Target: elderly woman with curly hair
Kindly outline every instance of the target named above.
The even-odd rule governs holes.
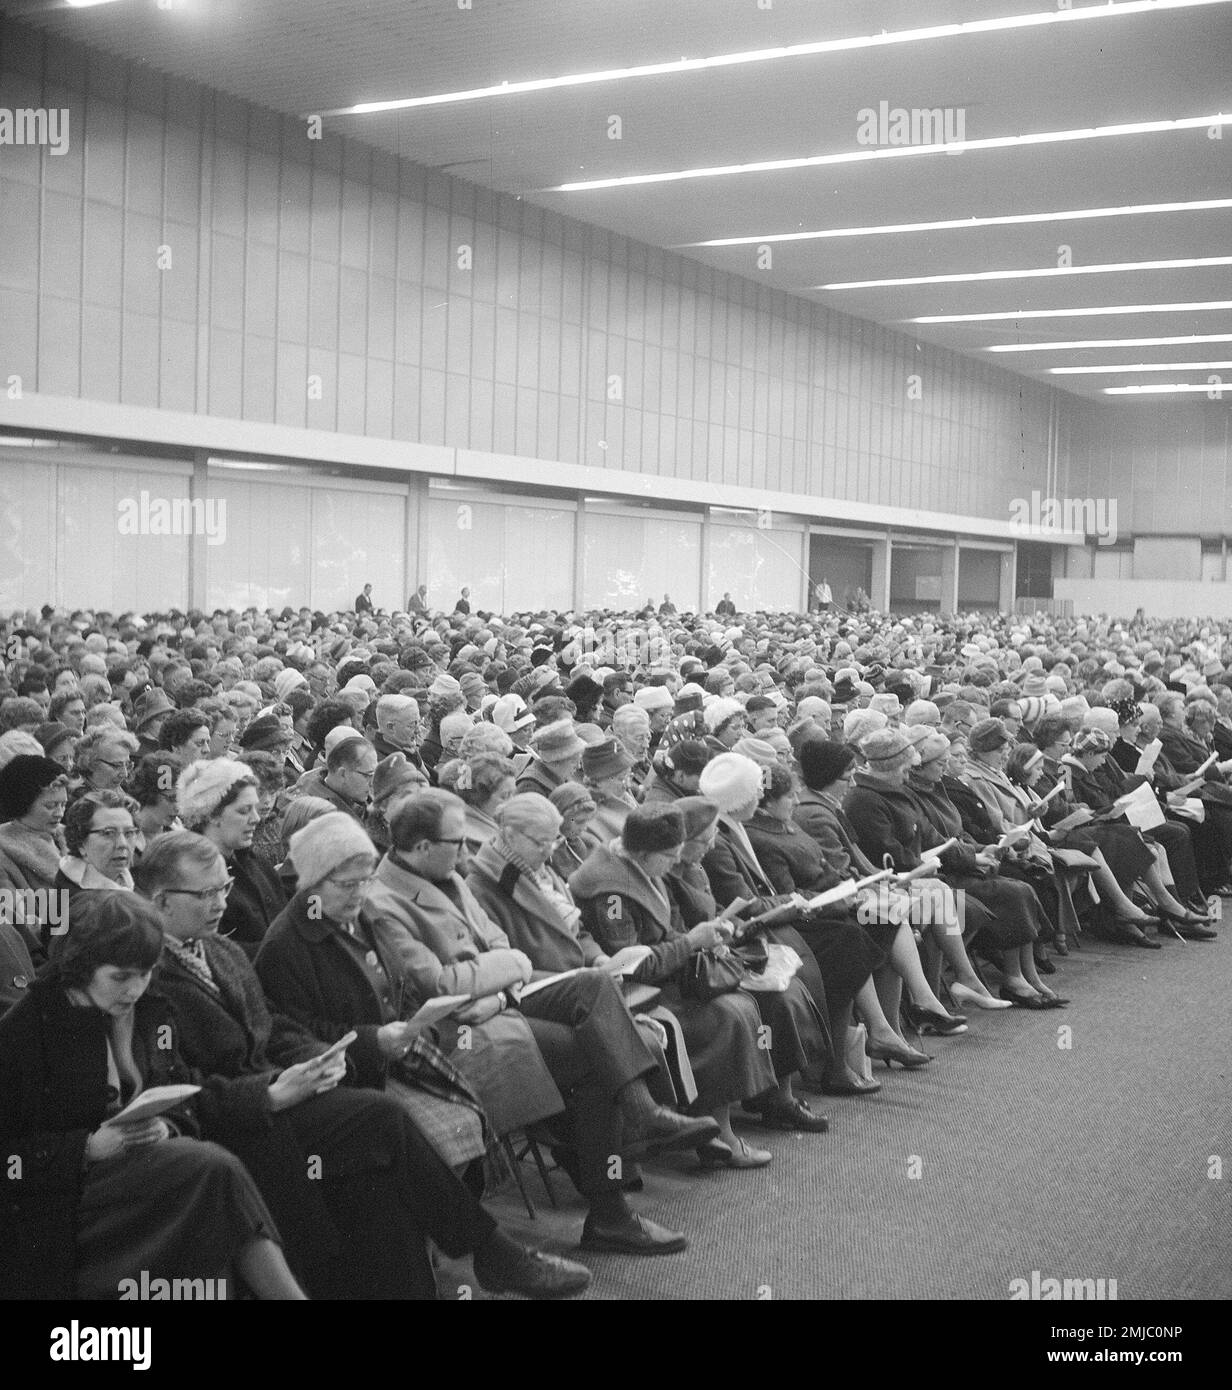
[[[437,778],[439,786],[456,794],[466,807],[466,849],[471,857],[499,832],[496,817],[501,807],[515,794],[516,776],[512,762],[505,758],[491,754],[480,754],[467,760],[456,758],[438,765]]]
[[[121,787],[131,771],[134,756],[139,752],[139,742],[135,736],[109,724],[90,727],[75,747],[75,769],[79,780],[70,793],[73,798],[90,792],[114,790]]]
[[[55,886],[69,893],[70,903],[81,892],[103,889],[133,889],[131,869],[140,832],[135,822],[136,802],[121,790],[106,790],[87,794],[68,806],[64,821],[64,835],[67,853],[60,863]]]

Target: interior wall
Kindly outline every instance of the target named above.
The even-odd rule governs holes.
[[[0,105],[69,107],[75,138],[63,158],[9,147],[0,169],[0,360],[24,391],[295,426],[830,498],[1008,519],[1008,501],[1044,475],[1050,390],[987,363],[973,361],[701,265],[335,138],[304,140],[302,123],[0,19]],[[913,377],[924,379],[920,399],[908,399]]]

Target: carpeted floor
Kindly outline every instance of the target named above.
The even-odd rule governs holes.
[[[1227,993],[1232,967],[1231,925],[1220,942],[1186,944],[1172,937],[1158,953],[1106,945],[1087,936],[1083,950],[1060,962],[1051,983],[1074,1002],[1057,1012],[969,1012],[971,1027],[964,1037],[925,1040],[935,1062],[914,1074],[877,1068],[883,1091],[863,1099],[808,1099],[831,1117],[831,1132],[817,1136],[749,1132],[776,1157],[768,1170],[695,1176],[692,1155],[662,1159],[646,1170],[647,1191],[632,1199],[638,1209],[690,1235],[690,1250],[667,1258],[581,1256],[596,1274],[588,1297],[603,1299],[1008,1299],[1013,1279],[1116,1279],[1119,1300],[1232,1298],[1232,1014]],[[562,1173],[552,1177],[562,1209],[550,1209],[536,1172],[527,1164],[523,1177],[540,1214],[530,1222],[512,1184],[489,1205],[520,1236],[562,1254],[575,1255],[585,1209]],[[465,1261],[442,1270],[442,1293],[470,1277]]]

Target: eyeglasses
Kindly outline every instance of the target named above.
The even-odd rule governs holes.
[[[118,762],[106,759],[98,758],[94,761],[116,769],[130,769],[132,766],[132,760],[127,758],[122,761]]]
[[[201,902],[206,902],[213,898],[227,899],[234,885],[234,879],[229,878],[226,883],[198,890],[183,888],[168,888],[161,890],[167,893],[190,896]]]
[[[366,887],[375,881],[376,875],[372,874],[360,878],[348,879],[328,878],[327,881],[336,887],[347,892],[354,892]]]
[[[435,844],[445,844],[459,846],[465,843],[465,837],[432,837],[431,842]]]
[[[116,844],[121,838],[131,843],[137,840],[140,833],[137,828],[122,829],[118,827],[109,827],[90,830],[87,834],[108,840]]]

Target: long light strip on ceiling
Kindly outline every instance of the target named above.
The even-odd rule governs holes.
[[[891,234],[907,234],[943,230],[957,230],[996,226],[1032,224],[1176,212],[1215,210],[1232,208],[1232,198],[1176,202],[996,216],[963,218],[902,224],[889,224],[723,238],[678,244],[678,248],[714,248]]]
[[[1232,256],[1210,257],[1049,267],[1020,270],[971,272],[931,276],[905,277],[849,282],[834,282],[812,287],[819,290],[837,290],[933,284],[960,283],[1097,274],[1197,268],[1232,264]]]
[[[986,346],[985,351],[1010,353],[1023,352],[1034,352],[1116,347],[1184,345],[1211,342],[1232,342],[1232,333],[1222,334],[1126,338],[1122,339],[1100,339],[1030,344],[1002,344]]]
[[[1123,364],[1092,366],[1070,366],[1047,369],[1052,374],[1119,374],[1162,371],[1224,370],[1232,367],[1232,361],[1204,362],[1142,363],[1129,365]]]
[[[1223,389],[1232,390],[1232,383],[1228,383],[1226,388],[1220,383],[1207,383],[1201,384],[1186,383],[1178,384],[1139,385],[1102,388],[1105,394],[1135,395],[1140,394],[1203,393],[1221,393]]]
[[[1122,305],[1055,309],[1051,310],[1022,310],[956,315],[938,315],[914,317],[899,322],[927,324],[1006,321],[1024,319],[1047,319],[1054,318],[1224,310],[1232,308],[1232,300],[1156,304]]]
[[[557,77],[498,83],[483,87],[401,99],[367,102],[317,113],[326,116],[365,115],[489,99],[497,99],[541,91],[676,74],[941,39],[1196,8],[1226,3],[1230,0],[1128,0],[1122,3],[1038,12],[956,24],[940,25],[696,58],[593,71]]]
[[[535,191],[568,193],[764,172],[772,172],[882,160],[941,155],[953,156],[964,152],[1073,142],[1203,128],[1210,129],[1232,124],[1232,115],[1216,113],[1204,116],[1007,136],[910,146],[884,146],[829,154],[664,172],[632,175],[566,183]]]

